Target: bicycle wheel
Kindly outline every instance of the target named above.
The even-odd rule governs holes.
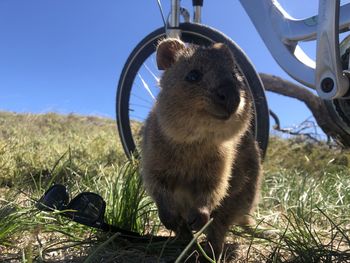
[[[142,123],[146,118],[151,109],[160,88],[157,85],[160,74],[156,64],[155,55],[156,47],[160,40],[165,37],[165,32],[164,28],[159,28],[147,36],[137,45],[128,58],[125,64],[120,77],[118,85],[116,103],[116,112],[119,135],[125,152],[128,157],[137,153],[138,138],[140,138],[140,132],[142,128]],[[253,131],[258,142],[263,156],[265,154],[268,142],[269,130],[269,117],[267,104],[263,86],[259,77],[251,63],[242,50],[230,39],[220,32],[209,27],[198,24],[188,23],[184,23],[180,25],[182,42],[200,45],[209,45],[216,42],[224,43],[230,48],[236,59],[239,69],[244,77],[254,103],[253,103],[255,115],[252,125]]]

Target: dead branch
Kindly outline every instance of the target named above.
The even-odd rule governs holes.
[[[329,113],[323,101],[317,96],[302,86],[283,79],[279,77],[263,73],[259,73],[260,77],[262,80],[266,90],[282,95],[297,99],[300,101],[304,102],[309,109],[312,113],[318,125],[323,131],[327,135],[331,137],[339,144],[343,147],[350,148],[350,135],[348,134],[335,123]]]
[[[280,121],[278,115],[271,110],[269,110],[269,113],[275,122],[274,126],[273,124],[273,129],[280,132],[291,135],[295,136],[299,136],[303,138],[306,138],[314,142],[320,142],[320,141],[317,137],[316,125],[313,121],[309,121],[308,119],[302,122],[298,127],[294,128],[282,128],[280,125]],[[304,131],[310,129],[311,125],[314,130],[316,130],[312,133],[310,132],[306,132]]]

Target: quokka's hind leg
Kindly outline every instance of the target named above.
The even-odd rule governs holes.
[[[218,219],[220,218],[214,218],[213,222],[212,223],[209,227],[207,231],[207,243],[205,249],[205,251],[209,257],[214,258],[218,261],[220,260],[226,235],[226,234],[229,229],[230,224],[221,220]]]
[[[214,217],[214,219],[212,223],[209,227],[207,231],[207,243],[205,249],[207,255],[219,261],[221,257],[223,249],[225,242],[226,236],[232,225],[236,222],[235,218],[230,218],[228,217],[224,218],[220,216],[218,217]],[[244,225],[247,225],[248,222],[250,218],[247,216],[248,217],[243,219],[248,221],[244,221]],[[242,218],[237,218],[237,221],[241,219]]]
[[[217,260],[221,255],[227,233],[233,224],[245,226],[252,225],[256,222],[252,217],[252,213],[254,212],[257,192],[253,184],[238,195],[234,196],[227,196],[223,201],[221,205],[212,213],[213,221],[209,227],[207,233],[207,239],[209,247],[211,246],[212,249],[215,254]],[[208,251],[208,248],[205,249]]]

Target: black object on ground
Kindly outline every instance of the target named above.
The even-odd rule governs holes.
[[[143,236],[136,232],[123,229],[109,224],[104,221],[105,210],[106,208],[106,203],[100,195],[90,192],[83,192],[74,197],[69,203],[69,194],[66,187],[60,184],[54,184],[43,195],[36,204],[36,206],[39,210],[46,211],[52,211],[57,210],[62,211],[61,215],[69,218],[74,221],[84,225],[100,229],[107,232],[112,232],[119,233],[127,239],[130,239],[142,241],[164,241],[168,239],[168,237],[152,236],[149,235]]]

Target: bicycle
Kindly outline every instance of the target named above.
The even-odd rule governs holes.
[[[271,54],[284,71],[297,81],[312,89],[316,90],[318,95],[323,99],[335,123],[350,135],[350,93],[349,88],[350,62],[349,58],[350,46],[350,34],[339,44],[339,33],[350,31],[350,4],[340,5],[340,0],[319,0],[319,10],[318,15],[298,20],[292,18],[279,4],[276,0],[265,0],[255,1],[239,0],[241,4],[250,18]],[[203,5],[203,0],[191,0],[194,11],[193,19],[191,23],[189,12],[180,6],[180,0],[171,0],[171,9],[167,20],[163,17],[164,26],[150,33],[137,45],[129,56],[122,71],[118,85],[116,103],[116,112],[119,135],[125,152],[128,157],[138,152],[136,140],[142,127],[142,122],[147,116],[147,107],[152,108],[157,92],[158,71],[153,56],[158,42],[165,37],[180,37],[184,42],[200,45],[209,45],[215,42],[225,43],[231,50],[235,57],[240,71],[243,75],[253,100],[255,116],[252,127],[263,155],[266,151],[269,134],[269,111],[262,82],[250,61],[237,44],[223,33],[201,23],[201,12]],[[298,44],[299,42],[317,40],[317,50],[316,62],[310,59],[303,51]],[[184,22],[179,23],[182,17]],[[161,8],[159,0],[157,5]],[[149,84],[153,80],[153,85]]]

